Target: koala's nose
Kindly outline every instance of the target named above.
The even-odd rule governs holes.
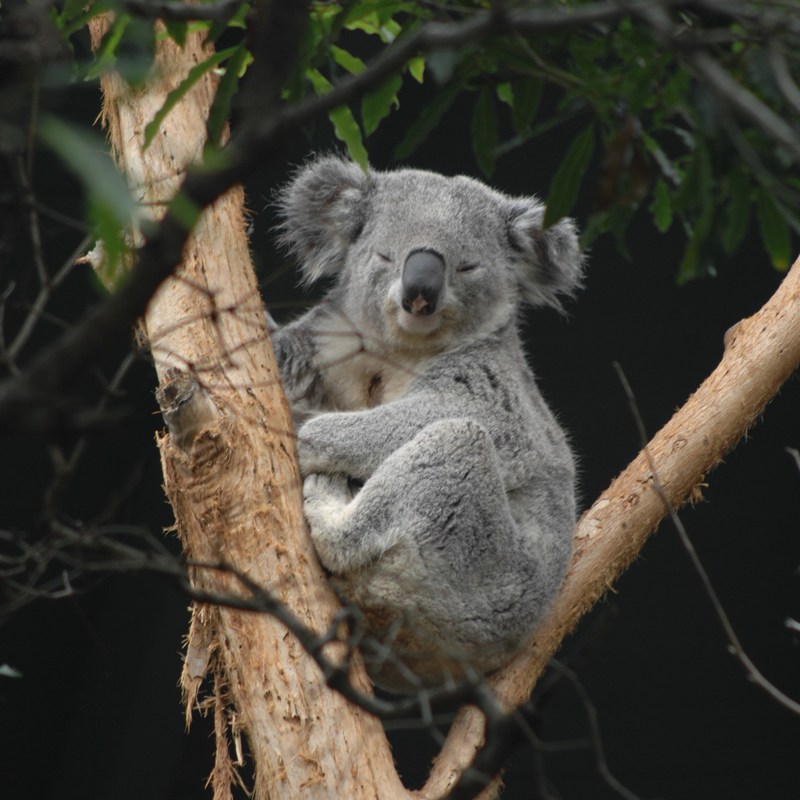
[[[415,316],[432,314],[436,311],[444,285],[445,271],[444,259],[436,252],[429,250],[418,250],[410,254],[406,260],[402,275],[402,308],[407,312]]]

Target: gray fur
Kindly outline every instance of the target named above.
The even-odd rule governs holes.
[[[299,258],[306,282],[333,275],[336,281],[322,302],[272,336],[279,366],[295,419],[307,517],[317,553],[346,598],[360,605],[373,632],[387,625],[403,667],[391,659],[370,665],[377,682],[399,689],[462,672],[465,662],[484,672],[504,664],[537,625],[561,583],[570,555],[575,512],[573,461],[562,430],[539,394],[520,342],[516,321],[523,303],[556,306],[579,285],[582,267],[574,224],[567,219],[542,232],[543,205],[534,198],[507,197],[474,180],[414,170],[364,174],[358,166],[336,157],[321,157],[302,168],[281,195],[283,243]],[[403,267],[410,254],[422,251],[434,254],[422,264],[444,265],[444,279],[435,281],[430,314],[404,311]],[[360,491],[353,491],[353,479],[364,483]]]

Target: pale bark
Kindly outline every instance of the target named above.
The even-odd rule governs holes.
[[[145,324],[161,382],[173,367],[193,375],[214,401],[207,425],[183,453],[167,436],[159,438],[167,492],[187,556],[195,561],[229,564],[275,593],[305,625],[318,632],[326,631],[339,607],[315,558],[303,521],[299,474],[288,408],[281,389],[245,235],[242,189],[234,189],[209,207],[184,249],[184,265],[159,291],[148,307]],[[230,702],[236,709],[234,728],[245,732],[256,768],[256,798],[405,797],[380,722],[328,689],[321,671],[284,627],[269,616],[222,608],[206,609],[193,620],[192,643],[204,642],[221,668],[218,703]],[[179,187],[184,166],[196,160],[203,150],[206,118],[216,81],[209,75],[170,113],[149,149],[142,151],[144,128],[190,68],[210,53],[193,34],[181,50],[170,39],[158,43],[157,67],[160,73],[143,92],[133,93],[119,77],[109,73],[103,78],[104,116],[115,153],[135,195],[157,212]],[[194,569],[193,580],[201,587],[231,594],[245,593],[231,573]],[[215,795],[225,797],[230,771],[223,746],[214,773]],[[196,684],[205,667],[203,653],[194,649],[185,682]],[[350,679],[363,691],[370,692],[362,665],[355,663]],[[102,20],[92,27],[96,40],[101,34]],[[224,721],[225,708],[218,708],[218,721]]]
[[[179,447],[167,437],[159,438],[166,488],[188,556],[197,561],[231,564],[257,583],[270,588],[306,624],[318,632],[327,629],[338,607],[312,551],[302,518],[302,498],[288,411],[280,386],[248,251],[241,189],[233,190],[209,207],[185,249],[183,266],[150,303],[145,324],[162,381],[174,367],[194,377],[205,393],[199,427]],[[191,700],[210,660],[216,659],[219,735],[225,736],[227,702],[237,710],[232,733],[245,732],[256,766],[258,798],[394,798],[411,796],[401,787],[381,725],[326,687],[321,671],[282,625],[266,615],[208,607],[195,613],[184,685]],[[698,489],[708,471],[733,447],[800,361],[800,267],[796,264],[777,294],[760,313],[740,324],[731,337],[721,365],[648,446],[669,502],[677,506]],[[561,640],[629,564],[667,510],[654,488],[649,460],[641,454],[584,515],[575,532],[575,555],[566,582],[548,616],[524,653],[488,681],[508,709],[524,701]],[[142,152],[143,131],[168,92],[206,52],[196,36],[181,51],[169,39],[158,43],[161,76],[136,95],[111,74],[104,77],[105,115],[117,158],[138,196],[156,210],[177,191],[184,165],[196,160],[202,150],[206,114],[215,88],[213,75],[204,79],[168,117],[150,149]],[[483,723],[479,714],[467,708],[457,719],[422,795],[432,799],[448,792],[482,743]],[[230,572],[194,569],[197,586],[230,593],[243,592]],[[230,776],[226,746],[218,748],[215,794],[224,797]],[[368,692],[363,667],[356,663],[351,677],[356,686]],[[497,780],[484,796],[495,794]],[[102,21],[94,22],[97,38]]]

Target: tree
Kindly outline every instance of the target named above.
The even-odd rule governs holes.
[[[782,6],[755,12],[746,5],[703,3],[584,4],[571,9],[537,7],[474,13],[468,8],[382,3],[312,5],[310,17],[302,4],[273,3],[250,18],[247,39],[215,54],[187,29],[186,16],[241,21],[246,8],[233,5],[143,7],[131,1],[118,7],[114,23],[67,3],[56,20],[67,31],[91,17],[98,74],[116,58],[120,43],[152,35],[149,23],[136,26],[132,15],[161,15],[169,20],[156,51],[169,86],[150,79],[144,92],[105,72],[106,107],[119,160],[143,191],[144,207],[170,206],[158,224],[138,217],[144,240],[128,278],[118,279],[131,245],[118,235],[129,212],[126,191],[115,186],[72,130],[47,120],[42,136],[84,174],[103,251],[95,253],[99,271],[116,293],[22,370],[15,365],[20,345],[5,350],[11,376],[0,399],[0,428],[18,427],[58,438],[106,423],[71,400],[65,386],[127,332],[147,307],[146,331],[162,381],[162,408],[198,412],[178,448],[161,440],[167,488],[185,545],[192,585],[177,562],[95,530],[90,545],[101,554],[79,559],[76,576],[91,568],[150,568],[175,576],[201,605],[195,613],[184,680],[190,703],[213,650],[219,743],[214,792],[224,797],[232,771],[224,738],[229,702],[239,714],[232,731],[246,730],[257,767],[257,792],[270,796],[339,792],[348,796],[401,794],[384,740],[368,711],[390,716],[420,714],[439,697],[420,696],[396,703],[371,699],[357,663],[332,642],[342,620],[302,537],[297,475],[285,411],[277,394],[255,283],[238,268],[215,279],[212,269],[247,260],[240,200],[217,199],[260,161],[278,157],[278,144],[325,111],[356,161],[365,159],[360,128],[343,102],[362,100],[362,126],[369,134],[397,101],[401,69],[419,81],[427,70],[446,85],[400,145],[401,154],[418,145],[460,91],[478,91],[473,136],[478,164],[491,173],[496,155],[555,122],[533,125],[543,83],[565,89],[555,121],[584,116],[592,121],[575,138],[550,188],[548,218],[554,220],[572,208],[600,130],[605,146],[596,210],[587,225],[588,239],[607,229],[621,241],[626,224],[653,184],[651,211],[660,230],[678,216],[690,234],[678,279],[698,277],[709,269],[718,245],[735,250],[753,202],[770,258],[779,269],[788,267],[796,181],[776,178],[781,159],[795,164],[800,152],[796,131],[744,85],[744,75],[757,75],[756,89],[784,113],[795,114],[792,75],[784,51],[798,36],[791,17],[775,18]],[[770,306],[733,332],[722,367],[582,520],[572,575],[531,650],[488,683],[459,687],[454,696],[480,706],[489,719],[487,745],[450,796],[472,796],[500,767],[520,718],[503,713],[523,700],[567,629],[600,596],[663,515],[682,502],[749,426],[800,360],[795,268]],[[482,717],[468,710],[458,719],[425,793],[435,797],[454,784],[483,737]],[[358,29],[390,45],[371,68],[335,43],[339,34]],[[241,126],[228,147],[220,150],[224,120],[249,51],[254,58],[243,93]],[[50,550],[82,549],[81,532],[53,514],[47,517]],[[173,199],[179,173],[169,164],[190,162],[203,146],[202,120],[208,117],[204,170],[191,171]],[[495,96],[513,110],[514,138],[499,146]],[[318,739],[325,719],[345,725],[351,752]],[[254,564],[249,553],[272,517],[276,547]],[[275,663],[304,665],[280,671],[289,682],[278,691],[261,686],[255,676],[274,672]],[[21,599],[33,597],[42,561],[26,556],[32,579],[22,585]],[[679,135],[688,152],[668,156],[658,134]],[[692,102],[694,86],[682,67],[704,80],[707,94]],[[268,611],[275,619],[225,610],[225,605]],[[286,770],[285,753],[302,753],[302,769]],[[298,733],[295,720],[320,720],[317,731]],[[211,70],[224,62],[227,68],[215,94]],[[766,342],[756,334],[766,321],[774,337]],[[42,276],[42,305],[55,287]],[[164,284],[183,252],[187,265]],[[354,74],[333,88],[338,67]],[[282,633],[287,623],[306,653]],[[654,40],[671,46],[652,59]],[[625,65],[640,61],[643,74],[630,74]],[[276,659],[270,649],[280,640],[287,649]],[[724,192],[714,192],[715,176],[723,176]],[[22,326],[34,327],[41,304]],[[256,501],[267,485],[273,502]],[[254,504],[240,522],[244,497]],[[730,156],[746,156],[751,172]],[[686,422],[699,412],[696,434]],[[721,243],[712,235],[724,219]],[[755,67],[770,64],[768,79]],[[257,482],[245,490],[246,474]],[[714,129],[714,115],[727,123]]]

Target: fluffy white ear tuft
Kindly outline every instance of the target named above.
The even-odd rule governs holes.
[[[561,297],[571,297],[581,286],[584,260],[581,254],[575,222],[569,218],[564,218],[546,230],[542,230],[545,207],[537,198],[524,198],[515,202],[510,210],[508,234],[511,245],[522,257],[522,264],[518,275],[521,291],[525,301],[534,306],[546,304],[561,309]]]
[[[321,156],[301,167],[293,179],[278,195],[278,205],[284,221],[280,226],[280,243],[299,259],[304,281],[309,285],[324,276],[334,274],[341,269],[348,247],[359,235],[367,219],[368,201],[373,174],[368,177],[357,164],[337,156]]]

